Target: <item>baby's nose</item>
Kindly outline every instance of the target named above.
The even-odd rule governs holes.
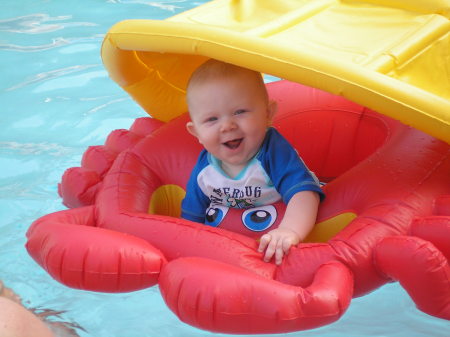
[[[224,132],[232,130],[236,128],[236,124],[232,118],[227,118],[223,120],[221,126],[221,131]]]

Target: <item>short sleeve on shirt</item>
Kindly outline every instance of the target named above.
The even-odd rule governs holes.
[[[191,175],[187,185],[186,191],[188,192],[182,202],[181,207],[181,216],[182,218],[196,222],[204,223],[205,219],[205,211],[209,205],[210,201],[208,197],[203,193],[199,187],[197,182],[197,178],[199,174],[208,164],[207,152],[204,149],[200,154],[196,165],[191,173]]]
[[[273,128],[269,128],[266,137],[267,137],[258,155],[258,157],[272,181],[275,187],[282,197],[283,201],[287,204],[294,194],[303,191],[313,191],[318,193],[321,200],[325,197],[318,180],[312,172],[307,167],[294,148],[290,144],[278,131]]]

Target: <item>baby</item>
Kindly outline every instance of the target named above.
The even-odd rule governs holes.
[[[260,240],[259,251],[264,252],[264,259],[267,263],[274,256],[276,264],[280,264],[284,255],[288,253],[290,247],[302,241],[314,226],[320,199],[324,196],[317,179],[307,168],[293,147],[270,125],[277,107],[275,102],[269,100],[261,74],[254,71],[211,59],[199,67],[193,74],[188,84],[187,93],[187,100],[191,121],[186,124],[187,129],[205,148],[201,153],[187,185],[186,196],[182,203],[182,217],[189,220],[204,223],[209,210],[217,205],[228,207],[248,208],[272,204],[282,199],[287,205],[285,214],[278,227],[263,235]]]

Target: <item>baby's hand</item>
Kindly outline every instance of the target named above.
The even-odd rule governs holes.
[[[295,232],[293,230],[281,228],[277,228],[262,236],[260,240],[260,244],[258,250],[259,252],[263,252],[265,249],[264,261],[269,262],[271,258],[275,255],[275,263],[280,266],[284,254],[287,254],[291,246],[299,243],[300,239],[299,235]]]

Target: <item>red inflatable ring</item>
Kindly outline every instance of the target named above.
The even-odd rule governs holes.
[[[311,169],[324,181],[327,198],[321,205],[316,229],[305,242],[293,248],[280,266],[262,261],[255,239],[234,231],[241,216],[238,210],[230,211],[219,229],[179,219],[179,205],[188,177],[201,147],[185,130],[186,114],[165,124],[150,118],[139,119],[131,129],[113,132],[103,146],[87,149],[81,167],[67,170],[59,189],[65,204],[74,208],[47,215],[35,221],[28,232],[27,248],[31,256],[55,279],[70,287],[95,291],[118,292],[137,290],[158,284],[168,306],[184,322],[211,331],[231,333],[279,333],[313,328],[336,321],[345,312],[353,296],[361,296],[393,280],[399,280],[422,311],[450,320],[450,243],[450,146],[445,143],[414,129],[336,96],[297,84],[281,81],[269,85],[270,96],[280,103],[274,126],[292,142]],[[283,205],[275,205],[282,215]]]

